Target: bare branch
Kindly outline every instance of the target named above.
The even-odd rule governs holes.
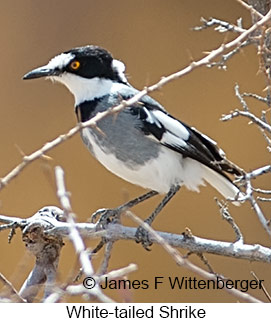
[[[64,288],[65,289],[58,288],[58,290],[51,294],[45,301],[45,303],[54,303],[60,300],[63,295],[79,295],[86,294],[86,287],[84,287],[82,283],[78,285],[69,285]],[[101,283],[107,278],[108,280],[115,279],[122,277],[131,273],[137,270],[138,268],[136,264],[129,264],[128,266],[115,270],[110,271],[106,274],[100,276],[94,275],[91,277],[96,281],[96,285]]]
[[[220,210],[220,213],[223,219],[224,219],[230,224],[234,231],[236,236],[236,241],[243,243],[244,239],[240,229],[239,228],[230,214],[226,204],[225,203],[223,204],[217,199],[215,199],[218,206]]]
[[[254,93],[248,93],[244,92],[242,95],[247,97],[251,97],[256,99],[264,103],[268,104],[268,99],[260,96]]]
[[[77,254],[78,254],[80,263],[85,276],[93,276],[95,272],[92,265],[90,260],[89,253],[85,247],[82,239],[79,232],[76,227],[74,219],[74,214],[72,211],[71,204],[69,198],[69,194],[66,190],[64,178],[64,173],[63,169],[58,165],[55,169],[56,182],[57,186],[57,194],[58,196],[67,218],[67,222],[70,224],[69,237],[73,244]],[[106,296],[102,291],[99,285],[97,284],[91,289],[85,289],[85,294],[93,295],[103,302],[113,302],[113,300]]]
[[[62,237],[58,235],[54,236],[45,235],[45,229],[53,226],[55,221],[57,221],[57,215],[62,212],[61,210],[56,207],[46,207],[37,212],[36,214],[24,221],[19,222],[18,225],[22,230],[22,237],[26,247],[36,258],[36,262],[34,268],[24,283],[19,292],[20,296],[29,302],[33,302],[41,287],[41,286],[45,284],[44,297],[46,298],[52,291],[56,279],[58,263],[63,242]]]
[[[103,260],[101,265],[98,271],[97,272],[98,276],[106,274],[109,265],[109,261],[111,257],[111,253],[113,248],[114,241],[110,241],[106,243],[105,248],[105,252]]]
[[[236,54],[240,52],[241,49],[255,42],[254,41],[254,40],[250,38],[240,44],[228,53],[222,55],[220,60],[213,62],[210,63],[206,66],[210,68],[217,66],[219,70],[220,69],[226,70],[227,69],[226,62],[230,59]]]
[[[257,200],[265,202],[271,202],[271,198],[266,198],[257,196]]]
[[[0,279],[8,289],[10,292],[12,298],[14,297],[16,301],[25,303],[27,301],[21,297],[15,288],[9,280],[1,273],[0,274]]]
[[[271,126],[264,122],[259,118],[254,115],[254,114],[247,111],[241,111],[237,109],[227,115],[222,115],[221,119],[219,120],[223,121],[227,121],[231,120],[236,117],[242,116],[247,118],[251,120],[254,123],[263,129],[271,133]]]
[[[208,272],[193,264],[187,259],[180,254],[178,250],[174,248],[166,242],[166,240],[162,237],[145,222],[143,222],[140,218],[129,212],[129,216],[140,226],[147,230],[150,235],[166,250],[169,255],[173,258],[177,265],[181,266],[194,273],[206,279],[211,280],[217,280],[217,275]],[[236,289],[232,289],[222,288],[227,292],[238,299],[248,302],[258,303],[262,301],[257,299],[247,293],[244,293]]]
[[[240,101],[241,104],[244,110],[245,111],[249,111],[248,105],[247,104],[240,92],[239,90],[239,86],[237,83],[235,86],[235,94]]]
[[[241,259],[249,259],[253,261],[271,262],[271,250],[260,245],[256,244],[252,245],[237,243],[217,241],[208,239],[201,238],[193,235],[191,239],[187,239],[187,235],[181,234],[176,234],[157,231],[157,232],[167,243],[173,247],[175,247],[187,249],[196,253],[208,253]],[[135,240],[136,228],[128,227],[117,224],[113,224],[108,226],[107,230],[106,230],[100,235],[106,237],[107,239],[118,240],[122,239],[129,240]],[[149,240],[153,243],[157,243],[151,236]]]
[[[271,296],[266,289],[263,283],[262,288],[262,289],[269,302],[271,302]],[[259,282],[260,281],[258,277],[257,276],[254,271],[251,271],[252,276]]]
[[[267,148],[268,151],[271,152],[271,138],[269,138],[269,137],[265,132],[263,129],[260,129],[264,138],[266,141],[268,145]]]
[[[269,223],[265,218],[265,217],[260,207],[256,201],[255,197],[253,195],[254,190],[251,183],[251,180],[257,178],[257,177],[271,172],[271,165],[267,165],[267,166],[262,167],[244,175],[244,178],[239,179],[244,181],[246,186],[246,194],[242,197],[240,197],[240,200],[248,200],[251,204],[260,222],[270,237],[271,237],[271,228],[270,228],[268,223]]]
[[[235,0],[239,3],[245,8],[251,12],[251,14],[256,16],[258,20],[259,19],[262,19],[263,17],[263,16],[260,12],[255,9],[254,8],[253,6],[246,3],[245,1],[241,0]]]
[[[249,180],[254,179],[262,175],[269,173],[271,173],[271,165],[267,165],[252,171],[246,174],[246,179]]]
[[[241,27],[240,26],[240,20],[238,23],[239,26],[233,24],[229,24],[231,23],[219,19],[213,18],[212,17],[207,20],[206,19],[202,17],[201,20],[202,24],[203,22],[202,26],[197,26],[193,28],[193,30],[198,31],[211,27],[216,26],[215,30],[221,33],[223,33],[229,31],[235,32],[238,33],[242,33],[247,30]]]
[[[246,259],[252,261],[257,261],[271,263],[271,250],[262,246],[257,244],[253,245],[237,243],[218,241],[201,238],[194,235],[190,238],[185,234],[176,234],[164,232],[158,232],[158,234],[172,246],[187,249],[196,253],[208,253],[240,259]],[[135,240],[136,239],[135,235],[137,228],[124,226],[119,224],[109,224],[107,228],[100,231],[95,232],[97,225],[89,223],[75,223],[74,225],[80,236],[90,238],[105,237],[108,241],[127,240]],[[25,219],[28,226],[33,226],[33,224],[43,226],[45,234],[52,236],[66,238],[70,235],[71,224],[66,222],[60,222],[51,218],[47,218],[45,223],[40,222],[36,219],[32,217]],[[155,239],[150,236],[151,242],[156,243]],[[10,217],[10,222],[13,222],[12,217]],[[49,207],[45,207],[41,210],[48,208]]]
[[[271,190],[266,190],[258,188],[253,188],[254,191],[259,193],[266,194],[271,194]]]

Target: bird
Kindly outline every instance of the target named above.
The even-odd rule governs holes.
[[[148,194],[143,195],[142,201],[159,193],[165,195],[162,201],[154,211],[145,221],[151,225],[154,219],[161,210],[183,185],[190,190],[198,192],[200,186],[207,182],[217,190],[224,198],[229,199],[236,205],[240,204],[238,200],[241,193],[239,189],[227,174],[242,176],[242,171],[232,163],[228,161],[224,152],[215,141],[195,128],[179,120],[167,112],[165,108],[149,95],[144,95],[137,103],[127,106],[116,114],[109,114],[99,120],[96,127],[86,127],[81,130],[81,136],[84,143],[93,156],[106,168],[119,177],[131,183],[152,191]],[[59,54],[53,58],[45,65],[34,69],[24,75],[23,80],[45,77],[64,84],[74,96],[75,102],[75,112],[79,122],[86,122],[98,114],[119,105],[123,100],[128,100],[140,92],[127,81],[124,62],[114,58],[108,50],[96,45],[88,45],[74,48]],[[144,229],[140,227],[137,232],[137,242],[141,242],[146,249],[151,244]]]

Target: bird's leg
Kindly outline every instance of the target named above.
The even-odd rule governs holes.
[[[149,225],[151,225],[154,220],[161,211],[165,206],[173,197],[179,190],[180,189],[180,185],[172,185],[170,189],[166,196],[163,199],[152,213],[144,222],[148,224]],[[139,226],[136,232],[136,242],[138,243],[142,243],[143,247],[147,250],[150,251],[149,246],[153,245],[152,244],[149,239],[149,235],[147,231],[143,227]]]
[[[138,197],[127,202],[116,208],[112,209],[105,209],[107,208],[97,210],[97,211],[92,214],[90,220],[93,224],[98,216],[99,218],[98,223],[98,227],[104,227],[109,223],[113,221],[118,221],[120,214],[128,209],[133,207],[138,204],[158,194],[158,192],[154,191],[150,191]]]

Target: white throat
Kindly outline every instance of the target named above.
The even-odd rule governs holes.
[[[119,90],[122,88],[127,87],[125,84],[114,82],[111,80],[99,78],[97,77],[89,79],[73,74],[69,73],[65,73],[60,76],[54,76],[50,78],[56,81],[63,83],[70,91],[74,96],[76,106],[85,101],[91,101],[97,98],[99,98],[111,93]]]

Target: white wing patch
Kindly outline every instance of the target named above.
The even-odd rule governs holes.
[[[187,146],[186,142],[182,139],[169,132],[165,132],[163,135],[161,140],[159,141],[162,143],[176,148],[180,147],[184,147]]]
[[[154,115],[154,113],[150,111],[146,108],[144,107],[143,109],[147,116],[146,121],[152,124],[155,124],[158,128],[162,128],[161,124]]]
[[[184,125],[180,122],[161,111],[159,110],[157,110],[152,112],[153,114],[158,120],[165,128],[166,130],[174,135],[178,138],[182,140],[188,140],[189,136],[189,132]]]
[[[151,111],[144,107],[144,110],[147,116],[146,120],[147,122],[156,126],[160,129],[164,128],[165,130],[160,141],[162,144],[170,146],[177,148],[182,147],[188,146],[186,142],[189,137],[189,132],[184,125],[170,116],[166,114],[162,111],[157,110]],[[158,139],[152,135],[151,137],[157,141]]]

